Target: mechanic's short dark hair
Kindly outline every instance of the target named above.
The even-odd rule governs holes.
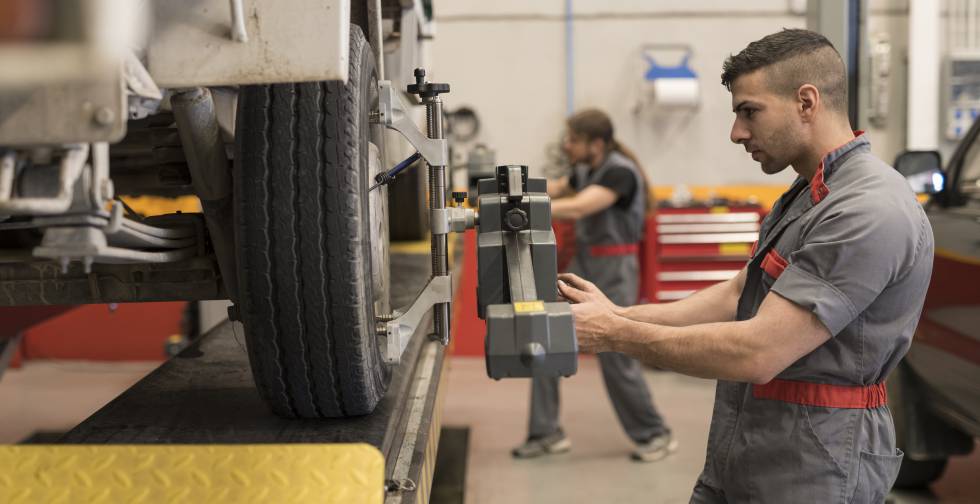
[[[847,74],[842,58],[829,40],[821,34],[806,29],[785,29],[751,43],[739,53],[728,57],[723,66],[722,83],[730,92],[735,81],[741,76],[752,73],[760,69],[766,69],[766,78],[771,90],[781,94],[794,94],[804,84],[814,85],[830,108],[841,113],[847,113]]]

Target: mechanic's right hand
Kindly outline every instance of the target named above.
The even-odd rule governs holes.
[[[593,283],[571,273],[562,273],[558,275],[558,288],[561,295],[571,303],[597,302],[605,306],[615,314],[622,315],[623,308],[614,303]]]

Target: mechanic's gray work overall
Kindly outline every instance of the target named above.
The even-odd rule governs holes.
[[[882,503],[898,472],[903,455],[896,447],[892,417],[885,401],[883,382],[909,348],[931,274],[933,242],[930,225],[905,180],[892,168],[871,155],[868,140],[862,135],[827,155],[812,182],[798,178],[763,222],[758,245],[748,266],[748,273],[737,311],[737,320],[752,319],[770,290],[814,313],[831,333],[831,339],[784,370],[774,381],[764,385],[718,381],[705,465],[690,502],[831,502]],[[767,394],[773,384],[792,387],[801,383],[840,386],[838,390],[866,392],[847,405],[821,406]],[[781,264],[777,269],[767,263],[775,260]]]
[[[627,210],[612,206],[606,210],[580,220],[576,224],[576,254],[568,270],[594,283],[616,304],[626,306],[635,304],[638,298],[640,273],[637,253],[607,254],[603,250],[625,245],[634,247],[642,240],[645,212],[645,198],[635,197]],[[611,401],[624,430],[634,442],[644,442],[656,436],[669,432],[662,417],[653,405],[651,395],[643,376],[643,368],[638,361],[621,353],[603,352],[598,355],[604,381]],[[535,377],[532,381],[531,414],[529,421],[529,436],[536,437],[553,433],[559,429],[559,379],[550,377]],[[636,180],[636,195],[645,194],[646,188],[636,166],[628,158],[613,150],[599,168],[590,173],[588,166],[577,166],[577,192],[601,178],[604,172],[613,167],[628,167]]]

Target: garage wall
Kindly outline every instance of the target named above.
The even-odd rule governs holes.
[[[889,100],[888,113],[884,124],[880,125],[871,124],[863,126],[870,136],[874,153],[888,163],[892,163],[898,154],[904,150],[907,141],[906,128],[907,121],[908,37],[908,0],[871,0],[870,7],[867,35],[872,39],[883,34],[891,44],[889,87]]]
[[[721,185],[788,184],[795,175],[789,171],[776,176],[765,176],[740,147],[728,141],[732,117],[729,93],[718,82],[723,59],[752,41],[784,27],[805,27],[806,1],[768,0],[733,2],[690,0],[682,3],[644,0],[573,0],[574,108],[596,106],[610,112],[621,141],[638,153],[654,185]],[[555,148],[566,112],[565,79],[565,0],[500,0],[493,2],[474,0],[435,1],[436,36],[430,48],[434,78],[452,83],[453,91],[445,99],[450,109],[466,104],[476,109],[482,122],[481,139],[497,152],[497,162],[529,164],[535,174],[549,164],[548,148]],[[701,106],[693,111],[636,110],[642,94],[642,77],[647,68],[640,49],[645,44],[689,44],[693,49],[692,69],[700,76]],[[869,129],[878,153],[889,162],[904,143],[904,49],[908,7],[906,0],[873,0],[868,31],[888,31],[894,41],[891,112],[887,130]],[[667,63],[679,60],[678,52],[652,52]]]
[[[869,38],[884,33],[891,43],[891,74],[889,78],[890,99],[887,123],[881,127],[872,126],[867,128],[872,137],[875,153],[889,163],[893,162],[896,156],[905,149],[907,142],[908,64],[908,49],[909,0],[871,0],[868,32]],[[948,160],[956,146],[957,142],[948,140],[945,136],[945,95],[943,90],[946,83],[944,76],[936,75],[941,87],[940,102],[935,104],[939,111],[939,128],[938,149],[943,155],[944,162]],[[943,1],[940,21],[941,53],[937,56],[944,68],[950,43],[946,38],[950,33],[947,23],[959,13],[950,9],[950,0]],[[978,25],[980,25],[980,14],[976,14]]]
[[[599,107],[611,113],[620,140],[638,154],[654,185],[788,184],[793,174],[766,177],[740,147],[728,141],[732,116],[729,93],[718,83],[723,58],[762,36],[785,27],[805,27],[805,9],[792,9],[803,2],[772,0],[733,2],[691,1],[685,2],[574,0],[574,108]],[[536,174],[548,163],[547,146],[557,142],[566,112],[565,81],[565,29],[563,0],[526,2],[515,0],[496,1],[456,0],[435,3],[437,33],[431,49],[436,76],[453,84],[453,92],[444,99],[452,106],[468,104],[480,113],[483,141],[496,150],[498,162],[528,163]],[[640,53],[641,45],[689,43],[693,49],[692,69],[700,76],[701,106],[695,111],[671,112],[645,110],[635,114],[647,65]],[[679,52],[656,51],[651,54],[669,64],[679,61]]]

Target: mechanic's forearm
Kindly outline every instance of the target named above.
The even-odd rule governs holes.
[[[551,214],[553,219],[576,220],[586,216],[583,208],[574,197],[570,197],[553,200],[551,206]]]
[[[618,312],[623,317],[636,321],[676,327],[717,322],[727,322],[735,320],[739,293],[735,291],[735,286],[732,281],[726,281],[701,290],[684,299],[668,303],[637,305],[624,308]]]
[[[749,322],[729,322],[702,324],[685,327],[670,327],[640,322],[619,317],[614,327],[604,336],[605,344],[603,350],[620,352],[633,357],[647,364],[684,374],[703,378],[758,383],[769,381],[770,377],[766,374],[768,366],[763,362],[764,348],[757,348],[759,339],[750,336],[751,328]]]
[[[548,179],[546,182],[546,190],[550,198],[554,199],[567,196],[571,193],[568,181],[568,176],[557,179]]]

